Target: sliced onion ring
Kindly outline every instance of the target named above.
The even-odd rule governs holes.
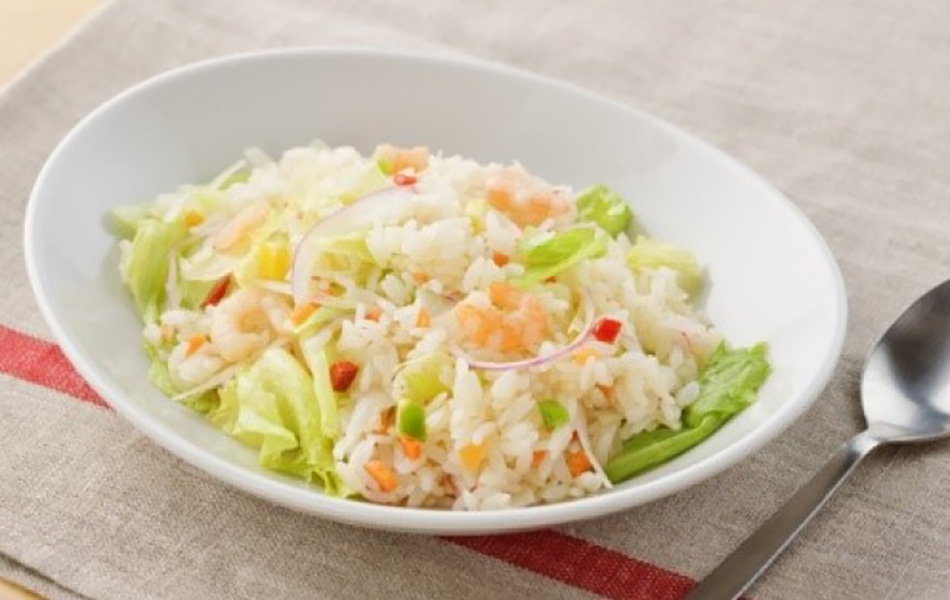
[[[319,239],[336,237],[362,229],[369,229],[376,223],[390,224],[400,217],[414,194],[414,188],[394,186],[370,193],[324,218],[311,228],[296,247],[294,255],[291,281],[294,301],[298,304],[310,300],[309,288],[313,265],[319,254],[318,244],[313,243]]]

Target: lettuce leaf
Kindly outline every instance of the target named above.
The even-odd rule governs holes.
[[[172,246],[185,237],[187,229],[179,223],[167,223],[154,219],[146,219],[140,223],[132,241],[120,264],[120,271],[132,294],[136,307],[146,323],[154,322],[160,314],[165,294],[164,288],[168,270],[168,256]]]
[[[758,390],[770,374],[770,367],[766,357],[767,347],[765,343],[760,343],[750,347],[729,350],[722,344],[713,352],[699,379],[700,391],[697,399],[684,410],[684,424],[689,427],[697,427],[707,416],[716,416],[724,421],[739,413],[754,402]]]
[[[329,367],[330,363],[327,357],[327,353],[323,346],[315,347],[310,339],[301,344],[303,356],[312,375],[314,393],[319,407],[321,419],[321,434],[334,440],[339,434],[339,428],[336,392],[333,390],[329,375]]]
[[[757,392],[768,376],[770,369],[766,356],[767,348],[764,342],[751,347],[728,350],[722,344],[711,356],[699,379],[700,390],[698,398],[684,410],[683,419],[684,428],[680,430],[665,428],[639,434],[624,441],[622,450],[605,465],[604,470],[610,480],[617,483],[672,459],[695,446],[710,436],[729,420],[754,402]]]
[[[604,185],[596,185],[581,192],[576,199],[579,219],[596,224],[615,237],[628,228],[633,218],[633,213],[626,201],[621,196]]]
[[[702,269],[691,252],[673,245],[656,241],[640,234],[627,257],[628,266],[635,271],[646,269],[669,268],[677,272],[679,286],[690,295],[694,295],[702,289],[703,283],[703,273]]]
[[[519,249],[524,256],[525,273],[514,282],[522,285],[531,285],[553,276],[583,260],[602,255],[606,249],[608,238],[603,232],[592,228],[578,228],[559,233],[539,242],[531,235],[526,236]]]
[[[253,365],[219,390],[220,404],[209,416],[212,423],[247,444],[259,449],[258,462],[262,467],[286,473],[310,481],[318,480],[322,482],[326,492],[333,495],[348,495],[335,471],[332,453],[333,440],[322,434],[320,408],[314,392],[313,382],[301,364],[286,350],[276,347],[266,350]]]

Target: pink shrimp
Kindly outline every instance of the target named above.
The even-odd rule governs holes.
[[[523,168],[515,166],[499,168],[490,173],[486,181],[486,196],[489,204],[509,217],[519,226],[537,225],[549,218],[560,216],[570,210],[570,200],[568,196],[556,188],[526,172]]]
[[[480,307],[464,302],[455,307],[455,315],[465,337],[474,344],[490,350],[505,353],[517,353],[524,352],[534,347],[542,341],[547,331],[547,313],[542,303],[536,298],[505,283],[495,282],[490,285],[490,297],[494,305],[489,307]]]

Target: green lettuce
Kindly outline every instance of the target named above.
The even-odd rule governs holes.
[[[178,223],[167,223],[154,219],[146,219],[139,224],[132,241],[120,264],[120,271],[132,294],[136,307],[146,323],[153,322],[158,318],[165,295],[165,284],[168,272],[168,257],[173,246],[187,235],[186,227]]]
[[[591,228],[578,228],[558,233],[538,243],[537,236],[529,235],[525,237],[519,248],[524,257],[525,273],[515,282],[521,285],[531,285],[553,276],[583,260],[602,255],[606,250],[608,238],[601,231]]]
[[[702,289],[703,281],[703,273],[702,269],[691,252],[673,245],[660,242],[641,235],[639,235],[627,258],[628,266],[635,271],[665,267],[677,272],[679,286],[690,295],[694,295]]]
[[[330,363],[328,359],[326,350],[322,347],[315,349],[305,341],[302,345],[302,353],[312,376],[314,393],[320,410],[321,432],[325,437],[335,439],[339,433],[336,392],[333,390],[329,374]]]
[[[626,201],[621,196],[604,185],[596,185],[581,192],[577,197],[576,202],[579,219],[596,224],[615,237],[628,228],[633,218],[633,213]]]
[[[672,459],[705,440],[729,420],[754,402],[757,392],[770,373],[770,367],[766,357],[767,348],[764,342],[750,347],[728,350],[722,345],[714,352],[699,378],[700,391],[697,399],[683,411],[683,430],[663,428],[633,436],[624,442],[622,450],[605,465],[604,470],[610,481],[617,483]]]
[[[219,390],[220,404],[208,415],[211,421],[226,432],[258,450],[258,462],[262,467],[289,474],[310,481],[320,480],[328,494],[342,496],[348,494],[335,470],[332,452],[333,440],[323,434],[320,408],[310,376],[294,356],[282,348],[276,347],[266,350],[253,365]]]

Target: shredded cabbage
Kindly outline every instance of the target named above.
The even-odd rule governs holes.
[[[576,199],[579,219],[597,224],[615,238],[620,233],[628,229],[633,219],[633,213],[626,201],[621,196],[604,185],[597,185],[581,192]]]
[[[525,274],[515,282],[523,285],[530,285],[544,280],[557,274],[582,260],[599,256],[606,251],[608,237],[602,232],[593,228],[583,227],[556,234],[542,241],[537,241],[538,236],[527,236],[519,249],[524,256]]]
[[[703,273],[702,269],[691,252],[673,245],[656,241],[640,234],[628,255],[627,262],[632,270],[653,269],[664,267],[672,269],[677,272],[679,286],[690,295],[694,295],[702,289],[703,283]]]
[[[311,378],[293,355],[279,347],[272,347],[264,352],[250,368],[238,375],[219,390],[220,405],[209,414],[211,422],[243,442],[259,449],[258,460],[262,467],[290,474],[309,481],[320,480],[328,494],[340,496],[349,495],[335,470],[332,452],[333,440],[323,434],[321,423],[322,416]]]
[[[139,225],[132,241],[120,263],[120,269],[123,279],[128,285],[137,309],[146,323],[154,322],[160,315],[165,294],[165,284],[168,272],[168,257],[172,247],[187,234],[187,230],[179,223],[166,223],[153,219],[145,219]]]

